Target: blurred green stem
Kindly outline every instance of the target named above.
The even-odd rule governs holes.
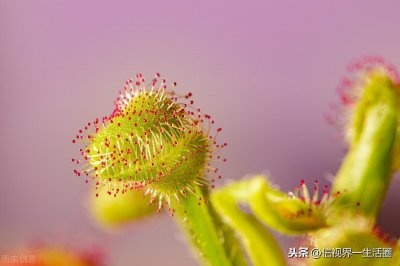
[[[174,215],[178,223],[189,239],[196,252],[203,261],[205,265],[209,265],[228,266],[233,265],[228,257],[223,245],[223,237],[218,230],[208,207],[209,203],[205,203],[205,195],[201,189],[197,188],[194,195],[190,194],[182,199],[180,204],[176,201],[171,203],[175,211]]]
[[[370,108],[365,114],[365,118],[362,130],[358,140],[351,145],[350,150],[343,163],[336,177],[333,188],[334,191],[340,191],[341,195],[334,202],[334,206],[338,208],[360,205],[359,208],[366,216],[375,219],[385,195],[388,186],[390,182],[391,172],[391,156],[392,148],[396,132],[396,116],[394,108],[390,103],[379,103]]]
[[[281,266],[285,265],[285,260],[278,244],[271,233],[253,216],[242,212],[239,207],[235,197],[227,190],[221,190],[223,191],[216,192],[211,195],[211,199],[214,206],[223,219],[223,221],[239,234],[252,262],[256,266],[265,266],[267,261],[269,266]]]

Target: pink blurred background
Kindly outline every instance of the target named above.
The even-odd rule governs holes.
[[[178,81],[178,93],[193,92],[197,104],[203,110],[212,114],[223,131],[220,139],[230,143],[225,153],[229,161],[221,167],[225,179],[236,179],[250,173],[270,172],[273,180],[285,190],[292,189],[303,178],[310,181],[336,171],[343,155],[343,145],[331,139],[338,131],[322,119],[330,103],[336,99],[335,88],[344,73],[345,65],[353,59],[366,54],[379,54],[400,67],[400,1],[337,1],[330,3],[319,1],[199,1],[110,1],[104,4],[97,1],[2,1],[0,5],[0,110],[2,114],[0,137],[0,250],[12,248],[33,239],[45,239],[81,245],[99,244],[109,250],[109,265],[197,265],[170,218],[165,216],[117,233],[103,232],[94,225],[84,206],[88,186],[72,174],[73,166],[69,160],[77,153],[70,141],[80,127],[97,116],[109,114],[118,91],[126,79],[141,71],[150,78],[158,71],[171,81]],[[399,180],[394,180],[379,221],[384,229],[399,237],[398,223],[400,216],[395,203],[399,201]],[[283,247],[293,246],[293,240],[280,237]]]

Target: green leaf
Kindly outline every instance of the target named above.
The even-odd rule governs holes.
[[[279,232],[290,235],[297,234],[302,234],[313,231],[326,226],[324,210],[325,206],[319,206],[304,202],[298,198],[290,197],[289,195],[269,186],[266,177],[262,176],[257,176],[250,179],[233,183],[224,191],[229,189],[231,194],[240,202],[247,203],[255,215],[263,222],[271,228]]]

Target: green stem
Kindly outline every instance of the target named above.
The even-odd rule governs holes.
[[[285,265],[285,260],[278,244],[271,233],[259,222],[252,215],[244,213],[239,208],[235,198],[233,195],[226,191],[220,191],[212,194],[211,199],[214,206],[224,221],[228,225],[239,234],[252,262],[256,266],[264,266],[268,261],[268,265],[273,266],[280,266]]]
[[[182,199],[181,203],[175,202],[172,203],[175,210],[175,217],[178,223],[186,234],[198,254],[203,261],[205,265],[209,265],[228,266],[232,265],[227,255],[223,245],[223,236],[221,236],[214,222],[207,204],[205,202],[205,195],[201,189],[197,188],[195,194],[196,195],[189,195]]]
[[[248,266],[248,261],[245,255],[245,253],[241,244],[237,238],[237,232],[232,228],[222,221],[221,217],[218,214],[211,201],[209,205],[208,203],[209,210],[216,226],[219,230],[219,236],[223,237],[223,241],[224,248],[229,259],[232,265],[233,266]]]
[[[390,182],[391,172],[391,156],[392,148],[396,132],[396,116],[394,108],[389,103],[381,102],[369,108],[365,115],[365,119],[363,123],[363,127],[358,140],[353,143],[335,179],[333,190],[341,193],[339,197],[334,202],[334,206],[339,208],[360,205],[358,208],[367,216],[375,219],[385,195],[385,193]]]

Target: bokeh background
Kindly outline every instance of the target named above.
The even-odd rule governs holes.
[[[292,189],[302,178],[311,181],[317,178],[324,180],[327,174],[336,172],[344,153],[342,143],[334,138],[339,131],[323,120],[331,102],[336,100],[335,89],[348,62],[363,55],[381,55],[400,67],[400,1],[394,1],[241,1],[83,1],[0,1],[0,250],[5,250],[40,239],[85,246],[95,244],[103,246],[109,254],[109,265],[197,265],[170,217],[163,216],[118,232],[108,233],[97,229],[85,207],[88,185],[73,175],[70,160],[76,153],[76,146],[71,144],[71,140],[82,125],[98,116],[109,114],[118,91],[126,79],[140,72],[151,78],[158,71],[171,81],[178,81],[178,93],[192,91],[197,105],[215,117],[216,123],[224,129],[220,139],[230,144],[224,153],[229,160],[221,168],[225,180],[240,178],[249,173],[270,172],[272,179],[285,190]],[[380,219],[383,228],[396,236],[400,236],[398,207],[400,183],[398,179],[393,182]],[[279,237],[285,250],[297,240]]]

